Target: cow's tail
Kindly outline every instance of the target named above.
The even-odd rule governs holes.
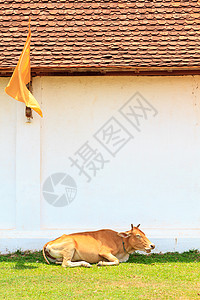
[[[43,256],[45,260],[47,263],[48,264],[50,264],[47,258],[45,253],[46,247],[48,243],[46,243],[43,248]]]

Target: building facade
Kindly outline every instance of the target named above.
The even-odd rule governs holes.
[[[84,0],[72,1],[52,0],[47,2],[36,0],[27,3],[21,0],[8,0],[0,3],[0,148],[0,253],[22,249],[41,249],[46,242],[64,233],[109,228],[120,231],[129,229],[132,222],[135,226],[141,222],[141,228],[156,245],[156,251],[182,251],[199,248],[200,234],[200,154],[200,89],[200,20],[199,16],[200,4],[197,0],[187,1],[94,1]],[[25,108],[24,104],[11,99],[4,90],[16,65],[26,40],[29,16],[31,16],[31,69],[33,94],[41,106],[44,115],[43,120],[33,111],[33,119],[29,122],[25,116]]]
[[[43,119],[34,113],[34,119],[29,123],[25,117],[23,104],[12,99],[3,92],[9,78],[1,78],[1,125],[0,129],[1,143],[0,155],[1,159],[1,199],[2,203],[0,213],[1,240],[0,245],[1,252],[12,251],[18,249],[40,249],[45,242],[62,234],[78,231],[95,230],[102,228],[110,228],[121,231],[129,228],[131,223],[141,223],[141,227],[156,245],[156,251],[182,251],[199,247],[199,195],[200,133],[199,120],[200,116],[199,91],[200,76],[188,76],[161,77],[153,76],[75,76],[41,77],[33,78],[33,94],[40,104],[44,115]]]

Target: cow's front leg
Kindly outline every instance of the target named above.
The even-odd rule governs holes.
[[[113,255],[109,252],[110,253],[106,252],[100,252],[99,255],[107,259],[108,261],[109,262],[103,261],[99,261],[97,265],[98,266],[104,266],[115,265],[119,265],[119,260]]]
[[[81,266],[89,268],[93,266],[87,262],[83,261],[73,262],[70,260],[68,260],[64,258],[62,264],[63,267],[79,267]]]

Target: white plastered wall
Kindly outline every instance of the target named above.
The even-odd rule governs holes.
[[[3,90],[9,80],[3,77],[0,81],[1,92],[0,127],[1,146],[0,151],[0,178],[2,185],[0,192],[1,209],[0,214],[0,252],[11,251],[18,249],[40,249],[45,242],[63,233],[104,228],[111,228],[117,230],[127,230],[131,223],[141,223],[141,228],[156,245],[156,251],[182,251],[200,247],[200,200],[200,105],[199,76],[166,77],[133,77],[129,76],[105,77],[81,76],[83,77],[37,77],[33,79],[33,94],[41,105],[44,116],[43,121],[34,113],[34,120],[29,125],[24,116],[24,106],[8,97]],[[43,184],[48,177],[58,173],[69,174],[77,183],[77,195],[70,204],[62,207],[56,207],[48,203],[43,196]],[[133,137],[113,156],[93,137],[113,116]],[[96,172],[96,177],[90,169],[91,180],[88,184],[86,176],[80,175],[78,168],[72,167],[69,158],[77,158],[76,153],[88,140],[89,145],[109,161],[104,167]],[[141,131],[139,132],[120,114],[119,109],[138,91],[155,111],[147,111],[146,120],[141,118]],[[60,189],[57,193],[63,193]]]

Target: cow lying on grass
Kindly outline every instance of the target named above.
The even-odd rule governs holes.
[[[54,240],[47,243],[43,248],[43,255],[47,263],[52,262],[60,264],[64,267],[74,267],[78,266],[91,267],[91,263],[97,263],[98,266],[117,265],[121,262],[124,262],[128,260],[130,254],[137,250],[145,251],[149,254],[156,246],[150,242],[143,232],[139,229],[139,225],[135,228],[131,223],[131,230],[119,233],[111,230],[106,229],[97,231],[78,233],[64,235]]]

